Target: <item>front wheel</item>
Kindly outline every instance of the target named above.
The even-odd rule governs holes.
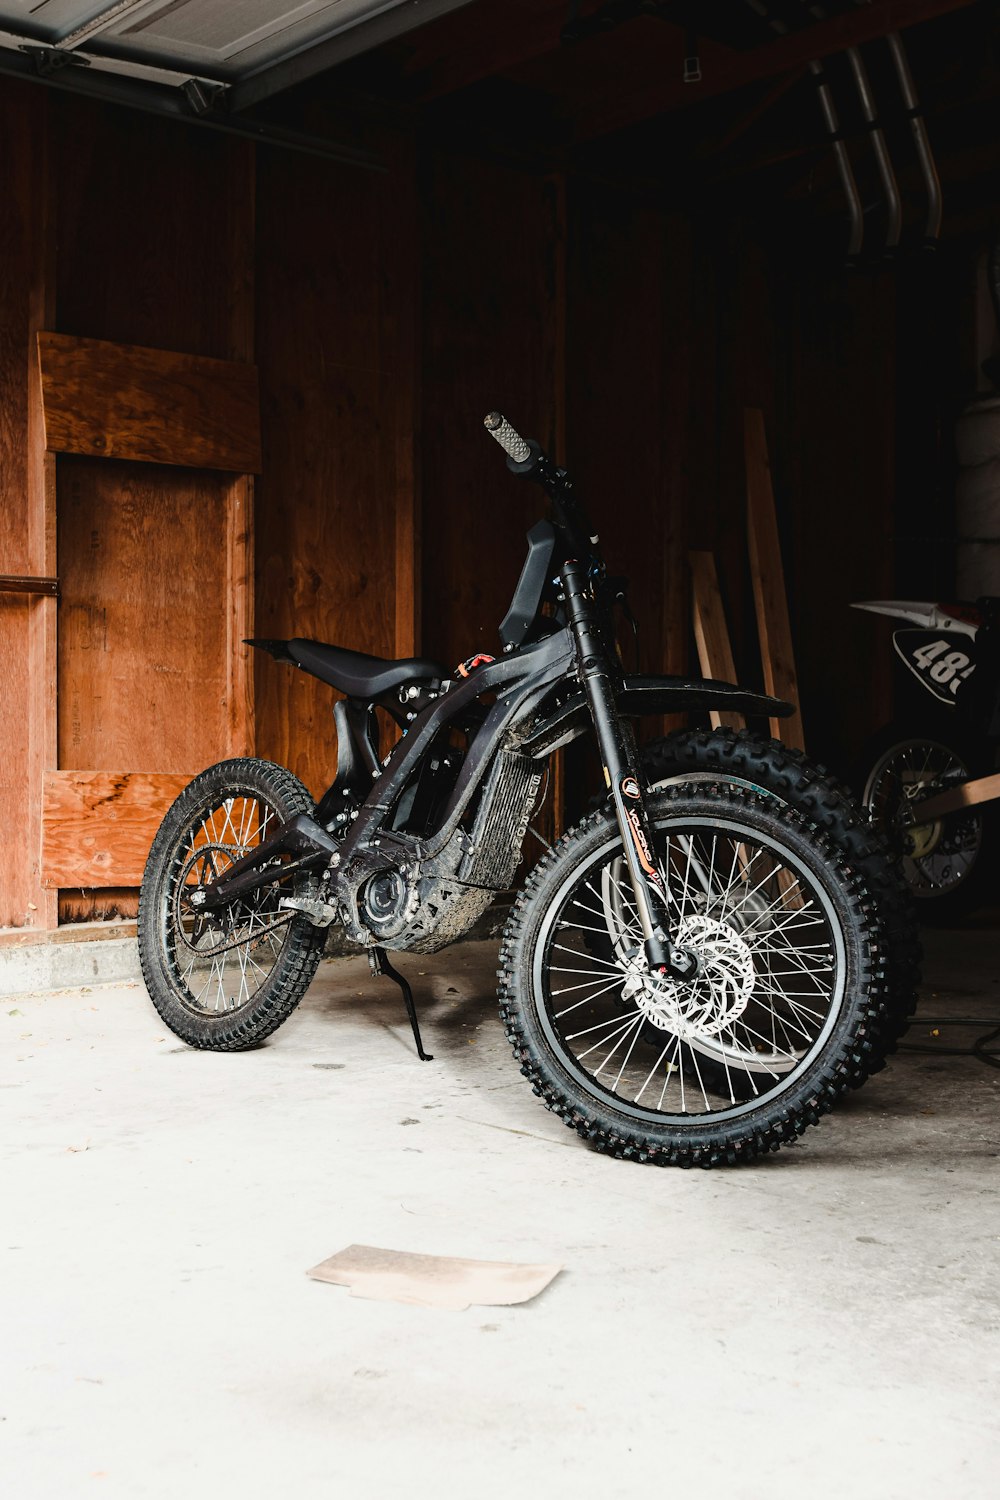
[[[872,900],[859,874],[836,845],[792,809],[747,791],[721,787],[680,787],[649,799],[668,891],[674,941],[695,953],[699,968],[690,982],[649,973],[630,889],[621,876],[623,851],[617,823],[604,809],[570,831],[536,868],[510,916],[501,949],[500,1010],[517,1059],[543,1101],[596,1148],[623,1157],[684,1166],[740,1162],[794,1139],[870,1072],[888,999]],[[617,885],[619,919],[612,953],[595,950],[589,938],[605,926],[610,883]]]
[[[641,748],[642,764],[652,790],[682,783],[725,783],[746,787],[791,806],[839,848],[844,859],[858,869],[875,903],[886,958],[890,1003],[880,1047],[883,1058],[893,1052],[907,1029],[917,1004],[921,953],[914,900],[899,859],[891,852],[882,827],[867,820],[865,811],[847,789],[801,752],[750,732],[721,729],[680,732]]]
[[[292,1013],[313,977],[322,954],[325,933],[281,905],[281,897],[306,888],[309,876],[282,876],[283,859],[274,861],[275,880],[209,913],[197,909],[190,898],[294,815],[315,812],[313,798],[291,772],[263,760],[245,758],[219,763],[197,776],[169,809],[153,842],[141,887],[138,921],[139,954],[147,990],[162,1019],[174,1033],[193,1047],[222,1051],[245,1050],[261,1043]]]

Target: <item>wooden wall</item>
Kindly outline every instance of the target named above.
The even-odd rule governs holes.
[[[564,206],[562,182],[458,156],[432,155],[421,165],[420,196],[423,207],[422,366],[423,649],[450,668],[477,652],[498,650],[497,631],[515,587],[525,553],[524,533],[543,512],[545,498],[535,486],[519,483],[508,474],[503,453],[483,430],[483,416],[498,408],[520,429],[563,458],[565,442],[565,365]]]
[[[264,470],[258,493],[256,630],[262,637],[310,637],[378,655],[413,655],[415,632],[415,488],[414,484],[416,227],[411,168],[400,146],[390,173],[363,172],[284,152],[259,153],[257,237],[257,352],[262,375]],[[331,690],[313,678],[261,656],[256,664],[259,754],[290,766],[319,797],[334,777],[336,753]]]
[[[226,546],[228,475],[149,463],[107,461],[64,454],[57,467],[58,552],[60,563],[58,745],[59,769],[190,773],[228,753]],[[232,351],[235,320],[242,316],[232,296],[234,182],[247,167],[237,147],[223,137],[197,135],[153,119],[137,120],[127,112],[58,97],[52,100],[59,245],[54,309],[60,333],[225,359]],[[65,890],[62,914],[73,917],[135,911],[135,892]]]
[[[0,90],[0,194],[4,208],[0,216],[0,571],[14,576],[51,576],[54,565],[53,509],[40,444],[37,411],[32,412],[29,373],[32,334],[45,320],[45,279],[49,264],[48,198],[45,191],[47,143],[45,102],[38,90],[12,84]],[[41,775],[54,750],[54,684],[55,600],[22,594],[0,593],[0,723],[0,826],[15,834],[0,864],[0,923],[48,926],[55,921],[54,900],[41,889]]]
[[[693,665],[686,556],[690,546],[715,551],[741,677],[761,682],[746,556],[742,408],[759,405],[767,417],[809,748],[844,765],[863,733],[886,715],[888,656],[872,650],[873,628],[847,601],[891,589],[896,445],[896,283],[890,270],[847,280],[804,263],[739,216],[668,214],[660,201],[605,182],[534,174],[411,141],[403,131],[368,132],[389,170],[374,174],[1,83],[0,179],[8,209],[0,221],[0,572],[44,573],[58,546],[58,695],[55,690],[55,603],[0,594],[0,664],[7,703],[0,794],[5,825],[18,828],[17,853],[0,868],[0,923],[46,925],[56,918],[39,869],[39,802],[44,771],[181,774],[247,748],[292,767],[317,794],[332,777],[335,750],[329,689],[263,655],[238,679],[240,634],[268,636],[307,635],[379,654],[431,654],[448,664],[492,648],[523,557],[523,533],[541,511],[541,493],[512,481],[480,422],[496,406],[571,465],[603,535],[611,569],[630,575],[646,670],[684,672]],[[262,473],[254,479],[167,465],[45,454],[29,411],[29,333],[44,326],[61,333],[258,364],[261,396]],[[255,515],[255,582],[239,625],[225,584],[235,494]],[[134,891],[62,887],[63,918],[134,908]],[[27,658],[49,650],[50,670],[30,677]]]
[[[684,673],[689,665],[687,542],[691,524],[687,504],[698,456],[691,425],[697,416],[697,380],[692,379],[691,279],[693,274],[690,227],[608,185],[576,181],[570,186],[569,255],[568,451],[573,473],[601,535],[610,571],[629,577],[631,603],[640,625],[639,646],[642,671]],[[630,642],[622,639],[627,661],[633,660]]]

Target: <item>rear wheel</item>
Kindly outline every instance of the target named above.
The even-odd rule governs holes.
[[[568,833],[535,869],[508,922],[501,950],[501,1013],[516,1056],[544,1102],[601,1151],[666,1164],[707,1166],[750,1159],[793,1139],[871,1071],[886,1007],[886,988],[871,895],[839,849],[789,808],[736,788],[677,788],[650,800],[670,896],[675,939],[699,957],[698,973],[689,983],[649,974],[629,885],[621,877],[622,846],[615,819],[603,809]],[[610,957],[594,950],[589,938],[604,929],[609,883],[617,888],[621,923]]]
[[[193,1047],[224,1051],[244,1050],[260,1043],[288,1017],[307,989],[321,958],[325,934],[280,905],[282,896],[308,889],[310,876],[280,877],[284,857],[274,860],[275,882],[210,912],[200,911],[190,898],[295,814],[314,812],[313,798],[292,773],[268,762],[247,758],[224,762],[209,768],[188,785],[167,813],[151,848],[141,889],[138,925],[139,951],[143,974],[152,1002],[169,1029]]]
[[[986,807],[971,808],[939,819],[918,823],[911,809],[914,801],[952,788],[989,770],[984,758],[962,744],[954,732],[928,732],[893,724],[869,742],[858,778],[863,801],[875,823],[902,849],[901,869],[924,921],[945,926],[961,919],[987,899],[990,874],[986,851],[992,831],[990,810]]]

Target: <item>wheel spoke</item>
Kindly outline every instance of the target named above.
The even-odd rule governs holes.
[[[773,1090],[784,1088],[817,1044],[842,988],[829,901],[805,870],[788,865],[783,846],[754,833],[752,824],[734,831],[706,823],[665,828],[660,847],[672,915],[672,941],[696,953],[700,968],[689,981],[649,974],[633,894],[625,876],[620,840],[613,841],[599,865],[586,870],[553,910],[545,950],[546,1011],[559,1049],[572,1067],[618,1106],[684,1119],[750,1107]]]
[[[255,891],[225,907],[190,917],[190,891],[204,888],[263,839],[278,813],[257,794],[237,792],[201,812],[179,847],[169,884],[164,935],[173,963],[178,984],[191,1011],[211,1016],[228,1014],[250,1004],[269,980],[288,937],[291,916],[280,913],[276,886]]]

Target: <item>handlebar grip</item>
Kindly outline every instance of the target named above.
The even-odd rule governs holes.
[[[488,414],[484,419],[484,425],[489,433],[500,445],[514,462],[522,463],[530,457],[531,449],[529,445],[517,432],[510,423],[501,413],[495,411]]]

